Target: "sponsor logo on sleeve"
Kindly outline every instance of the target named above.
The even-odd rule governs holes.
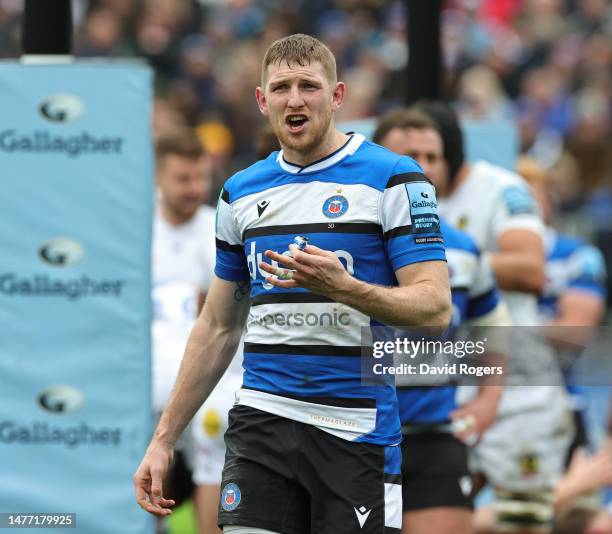
[[[510,215],[531,214],[536,214],[537,212],[536,206],[533,198],[529,191],[526,188],[517,186],[513,186],[505,189],[502,193],[502,197]]]
[[[408,197],[410,213],[412,222],[412,233],[439,233],[439,219],[437,213],[437,202],[435,194],[435,189],[431,183],[422,181],[424,182],[410,182],[405,184],[406,192]]]

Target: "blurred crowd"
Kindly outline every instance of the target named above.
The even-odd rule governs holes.
[[[154,67],[156,74],[155,134],[182,124],[194,127],[215,162],[215,183],[217,191],[225,177],[255,160],[254,134],[263,124],[253,96],[260,77],[260,61],[267,46],[277,38],[296,31],[317,35],[331,48],[337,58],[340,78],[348,84],[349,92],[337,120],[352,120],[374,117],[403,101],[409,81],[404,74],[408,58],[406,2],[399,0],[123,0],[74,0],[75,33],[74,52],[77,57],[141,57]],[[605,250],[612,234],[612,4],[607,0],[445,0],[441,19],[446,92],[464,118],[486,120],[515,120],[519,127],[521,151],[535,158],[552,173],[556,197],[562,213],[560,226],[593,239]],[[16,57],[20,54],[19,37],[22,0],[0,0],[0,57]]]

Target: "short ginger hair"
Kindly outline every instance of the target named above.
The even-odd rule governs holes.
[[[317,39],[309,35],[303,34],[294,34],[279,39],[273,42],[267,50],[262,61],[261,78],[262,87],[264,87],[267,79],[267,70],[269,65],[286,63],[287,65],[296,64],[302,66],[309,65],[314,62],[318,62],[322,65],[324,73],[331,83],[336,83],[337,79],[336,62],[334,55],[326,45]]]

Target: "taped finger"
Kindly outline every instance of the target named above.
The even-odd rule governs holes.
[[[292,280],[293,278],[293,271],[288,270],[284,269],[277,269],[275,274],[278,279],[281,280]]]

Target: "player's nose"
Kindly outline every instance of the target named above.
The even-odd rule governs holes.
[[[415,158],[417,162],[421,167],[426,175],[430,175],[430,167],[428,162],[426,158],[422,158],[419,157]]]
[[[299,108],[303,106],[304,102],[299,88],[296,83],[296,85],[292,85],[290,89],[288,103],[288,107],[293,108]]]

